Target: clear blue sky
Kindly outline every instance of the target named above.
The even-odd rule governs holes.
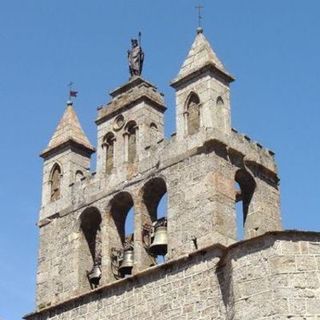
[[[168,109],[166,116],[166,136],[175,131],[174,110],[174,91],[168,85],[177,73],[195,36],[196,21],[195,0],[132,1],[78,0],[0,0],[0,122],[1,150],[0,193],[1,208],[0,257],[0,320],[15,320],[34,309],[36,262],[37,258],[38,232],[36,225],[40,203],[42,161],[37,155],[46,145],[65,107],[68,81],[72,80],[79,91],[76,108],[84,129],[92,142],[96,144],[96,130],[94,122],[97,106],[108,102],[107,93],[128,80],[126,52],[130,45],[130,38],[142,31],[145,56],[144,77],[155,84],[165,93]],[[276,152],[280,175],[283,222],[285,228],[320,230],[320,173],[318,162],[320,155],[319,111],[320,91],[320,35],[320,0],[270,0],[266,1],[248,0],[235,0],[223,1],[201,0],[204,6],[203,19],[205,34],[226,67],[238,80],[232,85],[232,118],[234,127]]]

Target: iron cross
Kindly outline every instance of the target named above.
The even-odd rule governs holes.
[[[201,15],[201,11],[204,7],[201,5],[199,5],[195,7],[198,11],[198,26],[200,29],[201,25],[201,21],[202,17]]]

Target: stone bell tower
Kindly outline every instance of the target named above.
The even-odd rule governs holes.
[[[314,259],[318,247],[309,244],[310,255],[305,243],[296,245],[295,241],[318,243],[320,236],[281,231],[279,178],[273,152],[231,127],[230,84],[234,79],[228,72],[205,37],[202,29],[198,29],[192,46],[178,74],[171,83],[176,92],[176,116],[177,132],[167,139],[163,135],[165,106],[163,94],[152,84],[141,76],[144,55],[138,41],[134,39],[129,56],[130,80],[110,93],[111,100],[97,110],[97,155],[96,172],[89,172],[90,155],[95,151],[82,130],[72,105],[68,103],[66,110],[47,148],[41,155],[44,159],[43,195],[39,221],[40,243],[37,279],[37,304],[35,312],[24,317],[30,320],[86,320],[213,319],[272,319],[279,314],[278,305],[285,306],[292,297],[301,297],[301,287],[288,272],[299,273],[299,280],[302,272],[307,272],[302,258]],[[244,234],[243,242],[237,238],[236,203],[242,203],[241,227]],[[135,213],[131,234],[126,234],[126,220],[130,211]],[[166,196],[167,200],[164,217],[160,213],[160,202]],[[319,294],[313,289],[306,293]],[[303,296],[303,300],[302,305],[310,296]],[[282,313],[290,317],[290,311]]]

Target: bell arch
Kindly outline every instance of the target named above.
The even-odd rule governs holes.
[[[236,193],[235,199],[236,203],[237,219],[237,225],[238,231],[237,229],[238,241],[246,235],[246,223],[248,215],[252,212],[252,201],[256,187],[256,183],[253,177],[246,169],[240,169],[235,173]],[[243,231],[238,229],[242,227]]]
[[[49,183],[50,181],[50,201],[53,202],[57,200],[61,197],[61,183],[62,173],[61,166],[57,163],[55,163],[51,169],[50,178]]]
[[[143,241],[148,252],[152,257],[162,256],[164,257],[167,252],[167,212],[168,208],[167,199],[167,186],[165,180],[161,177],[155,177],[146,182],[141,191],[142,197],[142,213],[141,220],[143,224]],[[157,258],[153,263],[162,261]]]
[[[146,182],[142,189],[142,198],[143,202],[146,206],[149,217],[152,222],[163,216],[165,216],[167,208],[159,208],[160,200],[165,196],[167,192],[167,188],[165,180],[161,177],[153,178]],[[159,209],[161,209],[163,214],[160,215]]]
[[[125,225],[126,219],[129,212],[133,207],[134,203],[131,194],[127,192],[120,192],[113,197],[109,204],[110,220],[110,227],[111,225],[110,231],[113,230],[112,234],[110,234],[110,238],[112,238],[112,245],[118,247],[124,244],[126,234]]]
[[[126,192],[120,192],[113,197],[108,206],[109,216],[109,226],[108,230],[109,236],[109,243],[111,250],[111,255],[112,271],[116,278],[124,277],[127,274],[131,274],[133,265],[134,243],[134,224],[135,216],[133,199],[130,193]],[[126,253],[131,257],[132,266],[126,265],[124,268],[124,258],[121,262],[121,257],[125,257]],[[116,252],[116,256],[112,254]]]
[[[196,133],[200,130],[200,99],[198,95],[194,92],[191,92],[188,97],[186,101],[185,108],[187,132],[188,135],[192,135]]]
[[[100,212],[96,207],[89,207],[84,210],[80,215],[79,219],[80,225],[80,236],[81,240],[80,247],[80,282],[82,284],[82,288],[92,284],[90,281],[90,275],[94,269],[100,270],[102,256],[101,229],[100,227],[102,220]],[[94,281],[99,282],[100,278],[97,273]]]

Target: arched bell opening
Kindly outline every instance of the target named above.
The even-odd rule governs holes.
[[[252,204],[252,200],[256,187],[256,183],[254,179],[249,172],[244,169],[241,169],[236,172],[235,177],[235,190],[236,194],[235,199],[235,205],[237,221],[237,240],[243,240],[246,236],[246,222],[247,218],[251,211]]]
[[[134,213],[133,200],[131,196],[128,192],[121,192],[112,199],[110,203],[110,215],[109,242],[111,246],[111,251],[112,271],[116,278],[121,278],[132,273],[134,254]]]
[[[146,183],[142,190],[143,194],[142,199],[146,209],[142,220],[144,224],[143,227],[143,241],[146,249],[150,255],[154,257],[156,262],[160,263],[164,261],[164,257],[167,252],[168,241],[167,232],[167,188],[164,179],[158,177],[150,180]]]
[[[101,276],[101,232],[100,225],[102,220],[101,215],[98,209],[94,207],[90,207],[83,211],[80,217],[80,226],[82,241],[81,240],[80,260],[80,264],[85,272],[81,272],[83,277],[88,279],[91,287],[97,287],[99,283]]]

